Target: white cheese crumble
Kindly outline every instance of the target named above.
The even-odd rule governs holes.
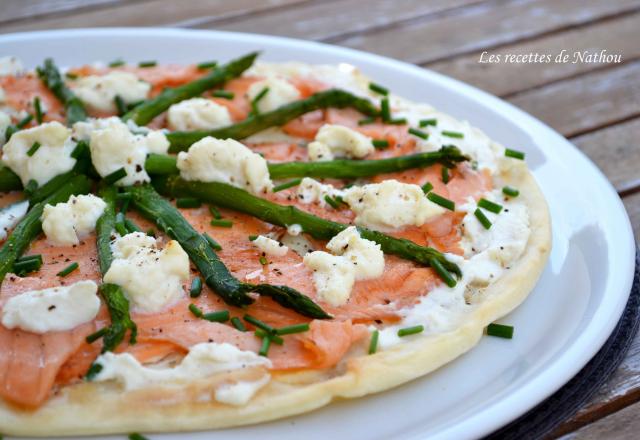
[[[70,285],[40,290],[29,291],[12,297],[7,301],[2,309],[2,325],[9,329],[19,328],[26,331],[41,334],[53,331],[63,331],[70,330],[81,324],[92,321],[98,313],[100,306],[100,300],[97,295],[97,284],[92,281],[80,281]]]
[[[0,58],[0,76],[14,76],[19,75],[25,72],[22,62],[20,59],[14,56],[5,56]]]
[[[6,139],[5,137],[7,128],[11,125],[11,118],[8,114],[3,111],[0,110],[0,146],[1,146],[5,143]],[[1,99],[0,102],[2,102]]]
[[[305,255],[303,261],[306,266],[313,271],[313,278],[319,298],[334,306],[339,306],[345,304],[349,298],[353,285],[356,280],[372,279],[381,276],[384,271],[384,256],[379,244],[369,240],[361,238],[355,226],[350,226],[332,238],[327,245],[327,249],[333,252],[333,255],[323,251],[315,251]]]
[[[300,235],[303,231],[303,229],[301,225],[297,224],[287,225],[287,233],[292,236],[296,236]]]
[[[87,236],[95,230],[96,222],[103,213],[106,207],[106,203],[100,198],[94,195],[90,194],[88,195],[72,195],[67,202],[59,203],[54,206],[49,204],[45,205],[41,218],[42,222],[42,228],[49,242],[56,246],[68,246],[78,244],[81,239]]]
[[[31,180],[35,180],[40,187],[56,176],[72,169],[77,160],[70,156],[76,145],[71,136],[71,131],[63,125],[55,121],[42,124],[32,128],[21,130],[13,134],[2,150],[2,162],[19,176],[24,186]],[[31,157],[27,153],[37,141],[41,145]]]
[[[312,178],[304,177],[297,189],[297,196],[299,201],[304,204],[318,203],[321,207],[326,205],[325,197],[327,196],[331,197],[344,196],[345,192],[336,188],[329,184],[323,184]]]
[[[179,152],[177,159],[177,166],[183,179],[191,181],[212,182],[219,182],[229,184],[247,190],[256,194],[263,193],[271,189],[273,184],[270,178],[266,160],[236,140],[230,139],[223,140],[210,137],[205,137],[192,145],[187,152]]]
[[[152,313],[161,311],[184,296],[183,283],[189,279],[189,261],[188,256],[177,241],[169,241],[164,249],[160,250],[156,239],[140,232],[135,232],[116,238],[112,244],[112,248],[114,259],[108,271],[104,277],[104,282],[116,284],[122,287],[125,294],[131,302],[135,311],[143,313]]]
[[[24,201],[18,202],[5,207],[0,210],[0,240],[7,239],[8,231],[14,228],[27,213],[29,205],[29,201]]]
[[[443,213],[444,209],[427,199],[423,191],[418,185],[402,183],[392,179],[378,183],[352,187],[346,190],[344,199],[356,215],[355,224],[378,230],[387,231],[411,225],[420,226],[429,220]]]
[[[286,246],[294,252],[301,256],[303,256],[312,251],[315,250],[314,246],[305,236],[300,234],[295,236],[288,233],[285,233],[280,240]]]
[[[325,124],[320,129],[316,135],[314,142],[309,143],[307,147],[309,159],[312,161],[325,161],[332,160],[337,157],[358,158],[363,158],[374,151],[374,147],[372,143],[372,139],[350,128],[344,126],[331,124]]]
[[[248,403],[257,392],[260,389],[269,383],[270,379],[270,375],[266,374],[256,381],[239,381],[235,383],[226,383],[217,387],[215,393],[215,398],[218,402],[236,406],[242,406]]]
[[[92,75],[81,77],[71,83],[70,86],[83,103],[91,110],[107,113],[112,113],[117,110],[115,101],[117,95],[127,104],[134,103],[146,99],[151,88],[150,84],[141,80],[133,73],[120,71],[113,71],[102,75]]]
[[[233,122],[227,108],[211,100],[203,98],[191,98],[170,106],[168,113],[168,125],[171,130],[185,131],[194,130],[209,130],[229,125]]]
[[[268,91],[257,103],[257,109],[262,113],[271,111],[292,102],[300,99],[300,93],[297,88],[287,81],[273,76],[268,77],[268,78],[254,82],[247,90],[247,98],[252,101],[267,87]]]
[[[283,244],[275,240],[270,238],[263,235],[259,235],[256,239],[252,241],[253,245],[262,252],[267,255],[278,256],[283,256],[287,254],[289,248]]]
[[[228,343],[213,343],[200,343],[191,347],[188,353],[177,366],[170,368],[152,368],[142,365],[135,357],[128,353],[118,353],[108,352],[101,355],[97,358],[96,363],[102,366],[102,370],[95,376],[94,381],[107,381],[114,380],[123,384],[126,390],[134,390],[156,385],[176,384],[195,381],[222,373],[250,367],[272,367],[269,359],[250,351],[241,350]],[[246,394],[246,390],[240,390],[241,397]],[[232,398],[223,392],[223,396],[233,400]]]
[[[116,185],[125,186],[143,182],[149,182],[150,178],[144,168],[146,158],[149,153],[164,154],[168,152],[169,142],[163,132],[150,130],[145,134],[133,134],[130,130],[129,126],[115,117],[101,119],[93,119],[86,122],[79,122],[74,125],[74,132],[77,138],[86,140],[88,138],[93,164],[99,174],[104,177],[122,168],[126,171],[127,175],[116,182]]]

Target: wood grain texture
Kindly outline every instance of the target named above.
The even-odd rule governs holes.
[[[561,438],[564,440],[624,440],[636,439],[640,430],[640,403],[637,403],[616,413]]]
[[[521,93],[509,98],[510,102],[541,119],[567,137],[574,136],[640,115],[640,62],[632,62],[621,66],[602,70]]]
[[[306,0],[263,0],[259,1],[251,0],[202,0],[194,1],[154,0],[143,2],[130,2],[112,7],[108,11],[96,10],[73,12],[58,16],[12,23],[0,24],[0,33],[45,29],[114,26],[165,26],[179,24],[185,26],[191,23],[198,23],[203,20],[222,19],[236,16],[304,2]]]
[[[367,33],[340,40],[339,44],[420,64],[474,51],[481,50],[546,33],[564,29],[639,8],[640,4],[639,0],[616,0],[612,1],[590,0],[525,0],[509,2],[494,1],[470,7],[436,19],[417,20],[384,29],[371,34]]]
[[[15,20],[53,14],[69,11],[76,11],[80,9],[87,9],[98,6],[103,8],[123,3],[127,0],[50,0],[46,1],[40,0],[2,0],[0,7],[0,23]]]
[[[282,9],[272,13],[256,15],[251,17],[240,17],[230,22],[212,26],[211,23],[203,23],[197,27],[250,32],[287,36],[307,39],[322,40],[334,39],[339,36],[361,32],[365,30],[378,29],[398,21],[428,16],[445,11],[480,2],[480,0],[408,0],[386,1],[348,0],[342,1],[331,0],[305,4],[295,8]]]
[[[479,63],[481,56],[485,59],[489,56],[483,51],[445,61],[426,65],[429,68],[470,83],[491,93],[501,96],[507,95],[598,69],[612,63],[556,63],[554,58],[564,50],[569,53],[587,51],[594,53],[604,49],[610,54],[622,54],[623,63],[640,57],[640,13],[634,13],[623,17],[607,20],[591,25],[581,27],[530,41],[507,45],[487,52],[501,57],[503,61],[499,63]],[[504,58],[510,54],[547,54],[552,56],[552,63],[505,63]]]

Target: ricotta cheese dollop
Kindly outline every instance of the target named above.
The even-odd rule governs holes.
[[[395,180],[386,180],[380,183],[352,187],[346,190],[344,199],[356,215],[355,224],[378,230],[387,231],[407,226],[421,226],[429,220],[443,213],[444,209],[427,199],[422,189],[418,185],[402,183]]]
[[[343,197],[345,193],[343,190],[336,189],[333,185],[327,184],[323,184],[312,178],[304,177],[297,189],[297,196],[299,201],[304,204],[318,203],[321,207],[326,205],[325,196],[334,197],[339,196]]]
[[[104,211],[106,204],[102,199],[96,196],[90,194],[88,195],[72,195],[67,202],[59,203],[54,206],[49,204],[45,205],[41,219],[42,221],[42,228],[49,242],[54,245],[59,246],[68,246],[78,244],[81,239],[87,236],[94,231],[97,221]]]
[[[97,358],[96,363],[102,366],[102,370],[95,376],[94,381],[107,381],[114,380],[123,384],[126,390],[134,390],[156,385],[169,385],[195,381],[209,377],[217,374],[250,367],[272,367],[269,359],[250,351],[241,350],[228,343],[213,343],[200,343],[191,347],[188,353],[177,366],[170,368],[150,368],[143,365],[131,354],[107,352]],[[253,393],[248,393],[245,386],[235,390],[222,391],[221,396],[225,403],[249,400],[261,386],[267,385],[268,380],[259,387],[253,387]]]
[[[331,124],[325,124],[320,129],[316,135],[314,142],[309,143],[307,147],[309,159],[312,161],[325,161],[332,160],[337,157],[362,158],[375,151],[372,143],[372,139],[350,128],[344,126]]]
[[[135,311],[143,313],[152,313],[161,311],[184,296],[183,283],[189,279],[189,261],[188,256],[177,241],[169,241],[163,250],[159,249],[156,239],[140,232],[135,232],[115,239],[112,245],[114,259],[104,278],[104,282],[116,284],[122,287],[125,294],[131,302]]]
[[[141,80],[133,73],[120,71],[113,71],[102,75],[92,75],[81,77],[71,82],[70,86],[83,103],[90,109],[96,111],[106,113],[112,113],[117,110],[115,102],[116,95],[123,100],[125,104],[131,104],[146,99],[151,88],[150,84]]]
[[[11,118],[8,114],[1,110],[0,111],[0,146],[4,145],[4,144],[6,140],[6,132],[7,128],[11,125]],[[0,100],[0,104],[2,102],[1,98]],[[0,92],[1,96],[2,92]]]
[[[201,98],[191,98],[170,106],[168,113],[168,125],[171,130],[185,131],[192,130],[209,130],[229,125],[233,122],[227,108],[209,99]]]
[[[40,290],[29,291],[12,297],[7,301],[2,309],[2,325],[9,329],[19,328],[26,331],[41,334],[53,331],[63,331],[70,330],[79,325],[93,320],[99,311],[100,303],[97,293],[97,284],[92,281],[80,281],[73,284]]]
[[[296,87],[286,80],[276,77],[271,76],[255,82],[247,89],[247,98],[252,101],[267,88],[268,90],[257,103],[257,108],[261,113],[274,110],[284,105],[300,99],[300,93]]]
[[[56,176],[72,169],[77,160],[70,156],[77,144],[71,139],[71,130],[55,121],[42,124],[32,128],[21,130],[13,134],[2,150],[2,162],[20,177],[24,186],[31,180],[35,180],[40,187]],[[31,156],[27,154],[36,142],[40,145]]]
[[[265,192],[273,188],[273,184],[270,178],[266,160],[236,140],[230,139],[223,140],[210,137],[205,137],[192,145],[187,152],[179,152],[177,159],[177,166],[183,179],[191,181],[212,182],[219,182],[229,184],[249,191],[256,194]]]
[[[266,255],[277,256],[283,256],[287,254],[289,248],[282,243],[270,238],[263,235],[260,235],[251,242],[255,247]]]
[[[322,251],[315,251],[305,255],[303,261],[306,267],[313,270],[313,278],[316,289],[321,299],[334,306],[339,306],[345,304],[349,298],[355,281],[360,280],[376,278],[382,275],[384,271],[384,256],[379,244],[369,240],[361,238],[355,226],[350,226],[332,238],[326,246],[333,254]]]
[[[5,207],[0,210],[0,240],[6,239],[9,230],[15,227],[26,214],[29,206],[29,201],[23,201],[21,202],[17,202]]]

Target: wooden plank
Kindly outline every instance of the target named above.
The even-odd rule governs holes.
[[[604,49],[609,54],[621,54],[624,62],[640,57],[640,47],[638,43],[640,23],[640,12],[630,15],[574,29],[522,43],[512,44],[488,51],[492,55],[501,56],[501,63],[479,63],[483,51],[449,60],[427,65],[429,68],[465,81],[494,94],[502,96],[518,92],[558,80],[578,75],[611,64],[611,62],[599,63],[570,62],[556,63],[554,58],[564,50],[570,53],[587,51],[591,53],[598,53]],[[511,54],[535,54],[548,55],[552,58],[550,63],[505,63],[506,56]],[[483,58],[488,58],[486,53]]]
[[[222,19],[269,9],[273,8],[301,3],[306,0],[267,0],[259,2],[252,0],[199,0],[187,1],[165,0],[156,0],[140,3],[128,3],[110,8],[106,11],[99,10],[74,13],[23,22],[8,23],[0,25],[0,33],[44,29],[76,28],[82,27],[119,26],[166,26],[177,22],[189,20],[206,20],[216,17]]]
[[[633,120],[577,137],[571,140],[577,147],[590,157],[603,172],[616,188],[618,192],[624,194],[640,187],[640,147],[638,143],[640,136],[640,117]]]
[[[567,137],[575,136],[626,119],[640,115],[640,62],[633,62],[610,69],[606,69],[549,85],[513,96],[508,100],[513,104],[538,117]]]
[[[590,22],[640,8],[639,0],[616,0],[612,1],[590,0],[527,0],[513,2],[495,1],[466,8],[441,17],[414,20],[369,34],[356,35],[342,40],[337,40],[339,44],[420,64],[491,47]]]
[[[225,24],[212,26],[218,29],[252,32],[318,40],[324,40],[335,38],[340,35],[356,33],[366,30],[377,29],[398,21],[428,16],[432,14],[479,2],[481,0],[408,0],[386,1],[347,0],[339,2],[331,1],[305,4],[298,7],[247,17],[242,17]],[[197,27],[206,28],[211,28],[213,23],[203,23]]]
[[[560,438],[563,440],[627,440],[637,438],[640,430],[640,403],[637,403],[622,410],[617,413],[600,420],[577,431]]]
[[[97,6],[103,7],[124,2],[126,0],[50,0],[46,1],[40,0],[4,0],[2,3],[2,13],[0,16],[0,22],[8,22],[14,20],[39,16],[82,9],[86,9]]]

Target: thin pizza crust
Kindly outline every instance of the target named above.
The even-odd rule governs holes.
[[[520,188],[519,201],[524,202],[529,210],[531,232],[524,254],[497,281],[486,288],[475,308],[467,315],[464,324],[452,332],[421,336],[372,355],[365,354],[366,342],[354,348],[345,361],[333,369],[321,372],[313,371],[272,375],[272,380],[254,396],[247,405],[239,407],[222,404],[214,400],[212,391],[219,383],[260,378],[267,371],[255,368],[224,374],[180,388],[163,387],[125,392],[116,383],[84,383],[64,388],[38,410],[32,412],[20,411],[4,404],[0,406],[0,428],[4,434],[39,436],[122,433],[134,431],[155,432],[202,430],[252,424],[304,413],[326,405],[335,399],[354,398],[386,390],[420,377],[444,365],[469,350],[478,343],[487,325],[510,312],[522,302],[534,287],[545,266],[551,246],[551,227],[547,204],[531,173],[527,171],[510,176],[506,183]]]

